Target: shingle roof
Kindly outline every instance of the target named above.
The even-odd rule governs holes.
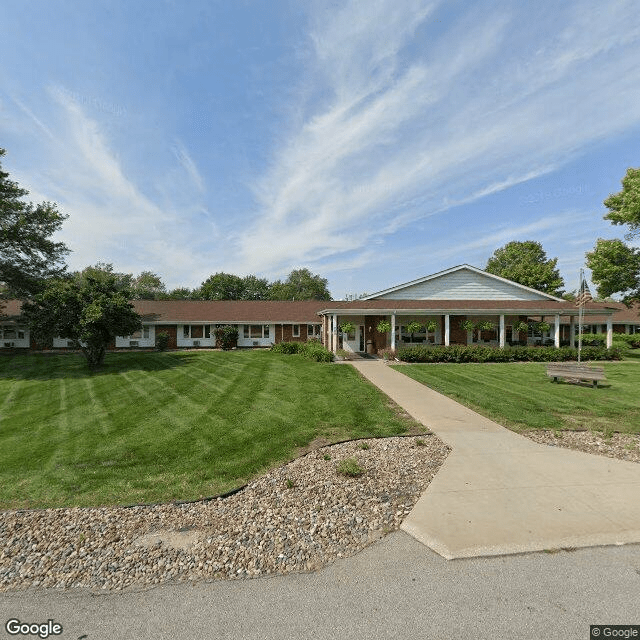
[[[137,300],[132,302],[137,312],[147,321],[159,323],[191,322],[232,323],[260,323],[264,322],[279,323],[319,323],[320,319],[317,313],[328,301],[163,301]]]

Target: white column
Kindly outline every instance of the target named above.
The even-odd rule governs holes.
[[[337,314],[332,314],[331,331],[331,349],[334,354],[337,350],[338,341],[337,340]]]
[[[560,348],[560,315],[556,313],[555,318],[555,327],[554,344],[556,348]]]
[[[450,316],[449,314],[445,314],[444,319],[444,345],[449,347],[450,343]]]
[[[396,316],[397,315],[393,314],[391,316],[391,349],[395,351],[396,345],[395,338]]]
[[[505,348],[505,318],[504,314],[500,314],[499,319],[499,344],[500,348]]]
[[[573,348],[575,344],[575,336],[576,338],[575,331],[575,318],[572,314],[570,317],[570,346]]]
[[[612,346],[613,333],[612,324],[612,317],[608,316],[606,324],[607,328],[607,332],[606,343],[607,348],[611,348]]]

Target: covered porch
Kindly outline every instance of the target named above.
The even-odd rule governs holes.
[[[480,345],[501,348],[518,345],[547,345],[559,347],[563,344],[573,344],[578,334],[578,309],[569,303],[551,315],[549,308],[536,308],[530,303],[531,309],[480,309],[464,308],[447,310],[435,309],[365,309],[356,307],[357,301],[338,309],[327,309],[321,313],[323,320],[323,341],[326,347],[335,353],[339,348],[347,351],[375,354],[384,349],[395,350],[404,346],[419,345]],[[612,316],[608,314],[606,324],[606,346],[611,347],[613,336]]]

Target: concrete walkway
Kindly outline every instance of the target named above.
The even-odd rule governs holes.
[[[405,520],[401,528],[447,559],[604,545],[640,543],[640,465],[632,463],[534,443],[392,369],[381,361],[360,361],[351,364],[381,390],[452,447],[452,451],[435,478]]]

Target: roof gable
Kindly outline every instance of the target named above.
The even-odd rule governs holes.
[[[417,300],[550,300],[559,301],[560,299],[486,272],[467,264],[463,264],[444,271],[387,289],[367,296],[364,300],[380,299]]]

